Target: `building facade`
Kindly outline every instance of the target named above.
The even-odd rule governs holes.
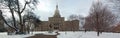
[[[41,21],[43,22],[39,25],[40,26],[34,29],[36,31],[44,31],[53,30],[66,31],[78,31],[79,29],[79,21],[77,20],[69,21],[65,21],[63,16],[62,18],[61,16],[58,9],[58,5],[56,5],[56,8],[55,13],[53,17],[49,17],[49,20],[47,21]]]
[[[117,24],[113,27],[112,32],[115,32],[120,33],[120,23]]]

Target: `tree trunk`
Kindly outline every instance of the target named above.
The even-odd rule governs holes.
[[[19,17],[20,25],[20,29],[19,34],[24,34],[24,26],[22,20],[21,13],[20,12],[18,13]]]
[[[18,28],[16,26],[16,22],[14,14],[13,9],[10,10],[11,12],[14,23],[14,26],[17,30]]]
[[[12,15],[12,20],[13,18],[14,25],[13,25],[16,30],[14,31],[18,31],[18,28],[16,26],[16,22],[13,9],[11,7],[11,1],[9,0],[9,2],[8,6],[10,11]]]
[[[22,34],[24,34],[24,26],[22,20],[23,22],[20,10],[19,0],[17,0],[17,4],[18,12],[17,12],[19,17],[20,25],[20,29],[19,33]]]
[[[22,22],[22,18],[20,13],[19,15],[20,23],[21,27],[20,32],[24,33],[23,32],[24,28],[23,29],[24,26]]]
[[[97,33],[97,36],[99,36],[99,30]]]

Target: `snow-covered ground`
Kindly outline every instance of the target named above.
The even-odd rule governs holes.
[[[56,37],[61,38],[120,38],[120,33],[107,33],[103,32],[102,35],[101,33],[99,37],[95,34],[97,33],[92,31],[90,32],[85,32],[87,33],[80,31],[73,32],[71,31],[66,31],[62,32],[58,32],[61,34]],[[41,32],[34,32],[30,34],[26,35],[7,35],[7,33],[6,32],[0,33],[0,38],[22,38],[32,36],[36,34],[45,34],[54,35],[56,33],[48,33],[47,31],[43,31]]]
[[[97,36],[96,32],[85,32],[87,33],[83,32],[60,32],[60,35],[56,36],[59,38],[120,38],[120,33],[103,33],[99,35],[101,36]]]

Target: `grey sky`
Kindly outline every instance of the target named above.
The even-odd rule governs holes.
[[[56,6],[57,3],[55,2],[58,2],[58,4],[61,16],[66,18],[64,19],[66,19],[70,16],[69,15],[73,14],[80,15],[84,16],[84,17],[88,15],[89,10],[93,1],[94,0],[57,0],[59,1],[53,0],[40,0],[40,2],[38,6],[37,5],[37,9],[35,13],[37,16],[40,16],[40,19],[43,20],[47,21],[48,19],[48,17],[52,17],[54,13]]]

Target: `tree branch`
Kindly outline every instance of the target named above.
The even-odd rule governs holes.
[[[17,29],[9,25],[2,15],[2,11],[0,9],[0,17],[2,18],[6,25],[7,25],[11,28],[17,31]]]
[[[20,13],[21,13],[25,10],[27,3],[27,1],[24,6],[24,7]]]
[[[20,9],[19,0],[17,0],[17,6],[19,15],[20,13]]]

